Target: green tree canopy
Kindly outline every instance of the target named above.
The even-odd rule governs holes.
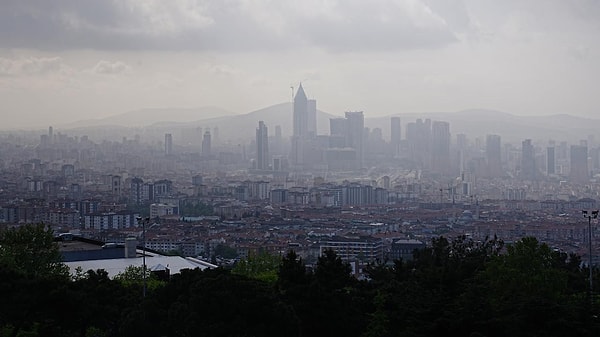
[[[530,331],[535,331],[541,335],[569,334],[569,330],[573,329],[570,322],[569,313],[576,312],[568,309],[573,303],[568,290],[568,275],[565,263],[558,263],[564,256],[552,250],[547,244],[543,243],[532,237],[526,237],[508,246],[505,254],[498,255],[491,260],[482,276],[490,310],[490,323],[497,326],[497,331],[502,335],[515,335]]]
[[[309,280],[309,275],[307,274],[306,267],[301,257],[298,257],[294,250],[290,250],[281,260],[278,272],[278,285],[281,291],[286,291],[295,285],[302,285],[306,284]]]
[[[214,252],[214,256],[223,258],[228,259],[232,259],[237,257],[238,255],[236,249],[225,244],[219,244],[215,247]]]
[[[270,283],[275,283],[277,280],[277,274],[281,260],[279,256],[274,255],[267,252],[259,252],[259,253],[251,255],[237,262],[232,271],[232,273],[242,275]]]
[[[341,257],[336,254],[333,250],[325,250],[322,255],[318,259],[317,266],[315,272],[315,277],[318,283],[328,289],[340,289],[350,284],[353,280],[351,275],[352,269],[350,265],[342,261]]]
[[[144,272],[142,266],[136,266],[130,265],[123,271],[114,276],[114,280],[121,282],[124,286],[142,287],[144,280]],[[160,280],[146,267],[146,285],[148,290],[152,291],[165,284],[165,282]]]
[[[182,205],[180,214],[184,216],[207,216],[212,215],[214,214],[213,207],[210,205],[202,203],[199,203],[195,204],[189,203],[189,204]]]
[[[52,277],[57,276],[64,277],[68,277],[69,273],[66,265],[62,263],[62,256],[59,250],[59,246],[54,240],[53,231],[48,227],[43,224],[28,224],[0,231],[0,263],[3,267],[11,269],[30,277]]]

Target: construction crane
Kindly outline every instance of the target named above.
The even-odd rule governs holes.
[[[452,203],[454,206],[455,202],[456,186],[453,186],[449,183],[447,188],[441,188],[439,189],[440,193],[440,204],[443,203],[443,191],[447,191],[449,195],[452,199]]]

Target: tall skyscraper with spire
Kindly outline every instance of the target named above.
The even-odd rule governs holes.
[[[306,145],[309,135],[309,102],[301,83],[295,95],[293,105],[293,132],[291,146],[292,144],[291,155],[291,164],[297,169],[302,168],[305,164],[305,151]],[[315,114],[316,112],[316,102],[310,105],[315,108]],[[316,122],[316,115],[315,117],[315,124]]]
[[[293,109],[293,137],[306,137],[308,133],[308,100],[304,90],[301,83],[294,98]]]
[[[308,99],[310,100],[307,100],[307,133],[308,133],[310,137],[315,137],[317,134],[317,115],[316,100],[312,99]]]

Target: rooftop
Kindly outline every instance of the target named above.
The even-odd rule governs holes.
[[[158,254],[146,252],[146,265],[149,270],[154,270],[159,264],[169,269],[171,275],[179,273],[185,269],[193,269],[198,268],[202,270],[209,268],[216,268],[216,266],[201,260],[193,258],[185,258],[178,256],[166,256]],[[111,278],[124,271],[128,266],[143,266],[143,257],[137,257],[133,258],[125,258],[111,259],[91,260],[67,262],[65,263],[69,268],[72,274],[76,268],[81,267],[84,271],[102,269],[106,271]],[[138,255],[141,255],[141,250],[138,250]]]

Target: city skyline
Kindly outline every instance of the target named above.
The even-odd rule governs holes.
[[[597,335],[600,330],[600,120],[597,84],[600,73],[600,0],[52,0],[0,0],[0,272],[2,276],[0,328],[4,335],[168,336],[173,335],[332,336],[461,335],[468,336]]]
[[[238,114],[290,100],[290,86],[297,88],[301,81],[308,93],[318,98],[321,110],[341,115],[344,111],[359,110],[370,116],[485,108],[521,115],[548,115],[565,113],[593,118],[600,102],[593,88],[600,71],[597,65],[600,4],[590,1],[567,2],[561,1],[496,2],[492,1],[379,1],[374,3],[329,1],[289,2],[218,2],[204,1],[54,2],[51,6],[41,1],[11,1],[1,3],[0,64],[0,98],[3,102],[3,125],[7,128],[39,127],[108,116],[142,108],[194,107],[217,106]]]

